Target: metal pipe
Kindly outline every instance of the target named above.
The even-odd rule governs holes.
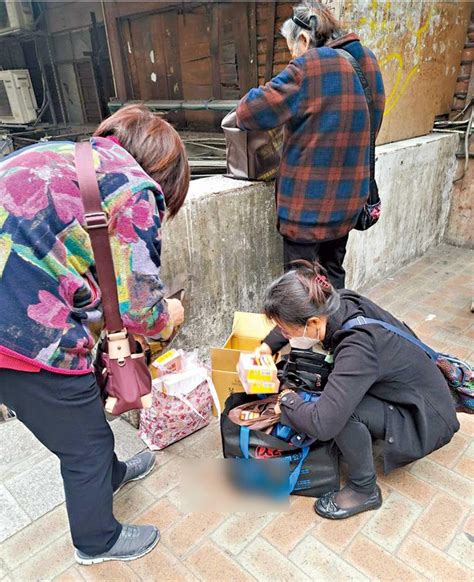
[[[149,109],[154,112],[165,111],[178,111],[182,110],[199,111],[205,110],[212,111],[229,112],[236,108],[239,102],[238,100],[214,100],[213,99],[196,101],[192,100],[154,100],[142,102],[143,101],[130,101],[124,102],[118,101],[108,102],[109,112],[114,113],[125,105],[135,103],[143,103]]]

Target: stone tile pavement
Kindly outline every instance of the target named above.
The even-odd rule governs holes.
[[[473,580],[474,548],[474,416],[460,415],[461,429],[450,444],[424,459],[383,477],[379,463],[379,479],[385,503],[380,510],[335,523],[321,519],[313,511],[311,498],[293,497],[288,512],[265,514],[182,513],[179,496],[179,463],[182,458],[220,455],[220,438],[217,423],[157,454],[157,469],[149,478],[123,488],[114,502],[117,519],[139,523],[155,523],[161,528],[162,540],[157,549],[143,559],[128,563],[111,563],[88,567],[74,565],[62,490],[56,460],[16,421],[0,425],[0,541],[0,581],[56,580],[61,582],[92,580],[126,581],[131,580],[207,580],[211,581],[230,580],[324,581],[355,580],[409,581],[414,580],[456,581]],[[469,310],[474,289],[472,274],[474,252],[442,245],[382,283],[365,291],[367,295],[408,322],[421,337],[437,349],[448,351],[474,362],[474,317]],[[143,447],[132,428],[120,419],[112,422],[121,458],[132,455]]]

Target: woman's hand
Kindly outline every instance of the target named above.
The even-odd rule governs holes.
[[[255,351],[254,353],[255,357],[258,357],[264,355],[272,355],[272,350],[269,345],[263,342]]]
[[[285,388],[279,393],[278,397],[277,402],[275,405],[274,410],[275,414],[281,414],[281,407],[280,403],[283,396],[290,393],[295,393],[293,389]]]
[[[166,302],[168,307],[168,311],[171,319],[173,323],[173,327],[176,328],[180,326],[184,321],[184,308],[180,300],[176,299],[167,299]]]

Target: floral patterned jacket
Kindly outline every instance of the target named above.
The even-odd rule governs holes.
[[[89,373],[92,366],[92,351],[103,325],[101,294],[94,275],[94,260],[89,237],[85,229],[84,212],[74,164],[74,144],[69,142],[49,142],[24,149],[0,160],[0,352],[33,363],[41,368],[60,373]],[[159,185],[150,178],[128,152],[108,138],[91,138],[95,166],[104,208],[109,217],[109,230],[118,289],[120,312],[130,332],[153,338],[167,338],[171,333],[171,322],[163,300],[164,290],[160,277],[161,227],[165,207],[164,198]]]

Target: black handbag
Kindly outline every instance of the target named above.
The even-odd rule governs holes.
[[[234,393],[227,400],[221,418],[221,434],[224,457],[232,459],[285,459],[289,461],[289,472],[287,492],[292,494],[313,497],[319,497],[331,491],[339,490],[340,486],[339,463],[339,452],[333,441],[321,442],[311,440],[312,444],[303,443],[299,446],[288,442],[275,436],[234,423],[229,417],[229,410],[259,397],[242,393]],[[239,467],[240,471],[245,471],[246,466],[243,462]]]
[[[288,355],[284,356],[281,361],[277,364],[278,370],[278,377],[281,384],[294,390],[303,389],[310,392],[319,392],[324,389],[330,373],[332,369],[332,364],[327,363],[327,355],[307,350],[292,348]]]
[[[368,229],[372,226],[379,220],[381,212],[381,202],[375,177],[375,150],[376,132],[374,114],[374,103],[372,93],[368,81],[363,72],[358,62],[349,52],[342,48],[334,49],[351,64],[359,79],[363,88],[368,107],[370,119],[370,164],[369,193],[368,198],[360,214],[354,227],[357,230],[363,231]]]

